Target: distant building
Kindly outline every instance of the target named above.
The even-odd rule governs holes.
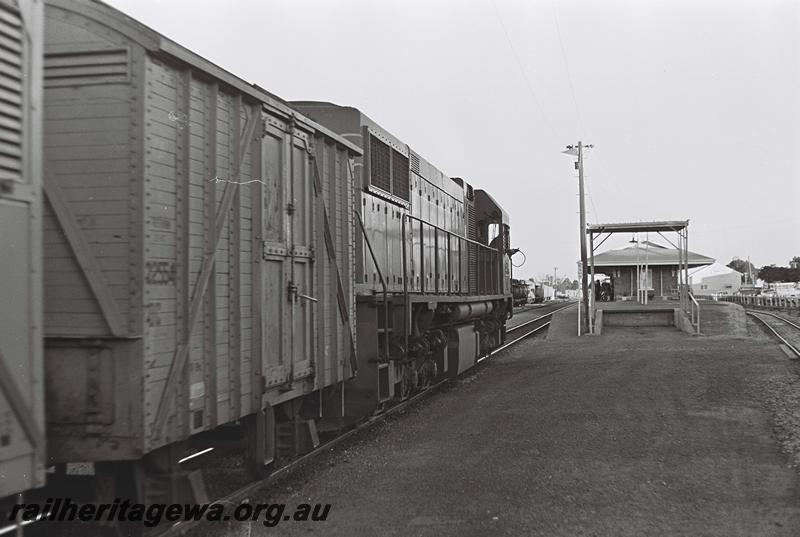
[[[550,300],[554,299],[555,295],[555,290],[553,286],[546,283],[541,283],[542,287],[543,297],[546,300]]]
[[[781,297],[796,296],[800,296],[800,282],[775,282],[770,284],[770,290],[774,291],[777,296]]]
[[[692,293],[696,295],[727,294],[737,293],[742,285],[742,278],[743,274],[718,262],[690,270],[689,280],[692,288]]]
[[[605,251],[594,256],[595,273],[608,275],[612,281],[614,298],[618,300],[627,297],[637,297],[637,265],[641,273],[642,289],[648,289],[650,296],[668,298],[676,294],[678,286],[679,251],[650,241],[642,241],[624,247]],[[713,264],[715,259],[694,252],[688,251],[688,269]]]

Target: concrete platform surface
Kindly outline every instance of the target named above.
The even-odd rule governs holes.
[[[743,307],[737,304],[724,302],[700,301],[701,336],[732,336],[739,337],[748,335],[746,315]],[[548,340],[578,340],[577,332],[578,312],[577,307],[555,313],[548,331]],[[652,302],[647,305],[640,305],[635,302],[625,301],[597,303],[598,308],[621,311],[642,310],[649,310],[654,311],[679,307],[676,301],[662,301]],[[613,327],[613,331],[609,332],[609,327],[605,327],[600,337],[618,333],[621,327]],[[581,308],[582,316],[585,309]],[[679,332],[670,328],[669,331]]]
[[[646,310],[658,310],[680,308],[680,302],[673,300],[652,299],[646,304],[639,304],[638,302],[629,300],[628,301],[596,302],[596,308],[608,310],[629,310],[633,309],[645,311]]]
[[[768,340],[748,338],[700,338],[662,331],[632,339],[598,338],[551,341],[530,339],[397,418],[323,457],[279,487],[253,496],[250,502],[332,503],[330,515],[326,522],[304,523],[287,521],[274,528],[244,523],[210,525],[190,535],[461,536],[800,536],[800,480],[773,435],[769,388],[775,379],[796,379],[784,354]]]

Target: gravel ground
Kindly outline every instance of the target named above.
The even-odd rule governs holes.
[[[800,471],[800,364],[793,362],[787,366],[793,374],[775,374],[766,379],[764,390],[767,395],[766,402],[773,419],[775,435],[779,442],[783,451],[789,456],[795,469]],[[763,341],[767,344],[774,344],[772,338],[758,321],[748,317],[748,331],[753,338]],[[787,318],[792,318],[784,313]]]
[[[254,495],[250,502],[331,503],[328,521],[303,523],[288,521],[268,529],[259,522],[208,525],[191,533],[196,536],[299,535],[385,536],[448,535],[579,535],[800,536],[800,480],[792,464],[798,463],[798,384],[796,368],[759,328],[746,323],[741,336],[689,336],[681,332],[636,329],[610,337],[526,341],[398,417],[331,451],[277,486]]]

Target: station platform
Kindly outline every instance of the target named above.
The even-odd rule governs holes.
[[[799,383],[791,362],[764,333],[694,337],[677,330],[653,333],[636,338],[614,336],[524,340],[403,413],[318,460],[276,488],[252,495],[251,503],[331,503],[331,514],[325,522],[285,523],[274,529],[282,535],[373,536],[584,536],[701,535],[715,537],[755,536],[794,537],[800,534],[800,417],[796,416]],[[736,313],[716,304],[703,304],[711,333],[722,329]],[[245,524],[219,524],[205,528],[203,536],[250,535]],[[572,333],[578,319],[571,307],[572,322],[563,323]]]
[[[740,305],[726,302],[700,301],[700,336],[744,336],[748,335],[745,311]],[[548,329],[548,340],[577,339],[578,317],[578,307],[561,311],[555,314]],[[679,307],[677,301],[663,300],[655,300],[646,305],[639,304],[634,301],[601,302],[596,304],[597,309],[615,312],[667,312]],[[633,337],[652,334],[656,332],[681,334],[692,337],[674,326],[670,327],[663,326],[655,327],[640,326],[638,327],[604,326],[601,336],[616,334],[625,335]],[[581,316],[586,311],[581,307]]]
[[[633,309],[648,310],[653,310],[670,309],[679,307],[679,302],[674,300],[656,299],[652,299],[646,304],[640,304],[632,300],[623,300],[608,302],[596,302],[596,308],[600,309],[615,310],[629,310]]]

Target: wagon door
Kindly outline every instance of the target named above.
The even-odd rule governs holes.
[[[312,374],[314,339],[315,291],[313,287],[313,250],[315,214],[306,134],[273,120],[268,120],[262,145],[263,185],[263,266],[262,273],[263,281],[262,350],[264,374],[267,388],[282,386],[289,389],[294,381]]]

